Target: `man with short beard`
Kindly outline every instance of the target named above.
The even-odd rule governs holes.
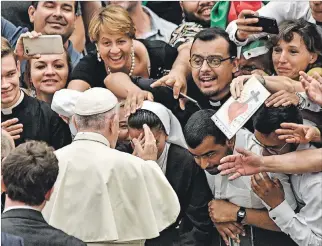
[[[75,24],[77,8],[77,1],[32,1],[32,6],[31,4],[28,10],[30,21],[34,25],[34,29],[37,33],[41,33],[44,35],[61,35],[63,40],[64,46],[67,50],[71,58],[72,63],[73,67],[77,64],[82,57],[82,55],[73,48],[72,42],[68,40],[72,34],[75,28]],[[14,26],[12,23],[1,17],[1,36],[5,37],[9,41],[11,46],[15,46],[21,34],[26,32],[29,30],[27,28],[19,27]],[[24,64],[22,67],[22,72],[24,72]]]
[[[253,152],[257,152],[261,151],[261,147],[255,143],[253,134],[247,130],[243,128],[230,140],[224,135],[211,119],[211,116],[216,112],[213,110],[200,110],[192,115],[188,121],[184,129],[184,135],[189,151],[194,157],[196,162],[201,168],[205,170],[209,186],[213,193],[214,199],[209,205],[213,204],[210,208],[210,213],[212,213],[212,206],[216,206],[215,211],[219,216],[215,218],[211,217],[217,230],[227,245],[229,245],[229,238],[239,242],[241,246],[258,245],[296,245],[285,233],[276,232],[280,230],[269,216],[268,212],[269,206],[256,196],[251,187],[250,177],[243,176],[234,182],[228,180],[228,176],[216,175],[220,172],[217,168],[222,158],[235,152],[235,149],[242,147]],[[287,202],[293,210],[298,207],[290,185],[288,176],[284,174],[275,174],[271,173],[270,176],[279,179],[283,186],[285,193]],[[231,218],[226,216],[231,214]],[[220,245],[219,242],[214,245]]]
[[[221,28],[214,27],[205,29],[198,33],[194,38],[190,52],[190,64],[192,72],[192,78],[187,81],[188,90],[187,94],[198,101],[201,107],[205,109],[207,108],[218,109],[230,96],[230,83],[233,78],[233,73],[237,71],[237,48],[235,44],[229,40],[228,34]],[[189,101],[185,104],[185,110],[180,109],[178,101],[173,98],[171,89],[164,87],[160,87],[161,83],[152,83],[156,81],[151,79],[134,78],[130,79],[127,75],[119,73],[115,73],[107,76],[107,88],[111,90],[116,96],[126,98],[131,91],[140,92],[139,88],[149,91],[153,94],[155,101],[160,103],[171,109],[180,122],[183,127],[191,115],[199,109],[195,104]],[[135,96],[128,98],[124,109],[127,109],[130,104],[132,113],[134,113],[138,102],[138,97]],[[150,85],[156,87],[151,89]],[[122,84],[118,83],[122,80]]]
[[[182,9],[182,13],[183,17],[182,24],[178,26],[178,28],[171,34],[171,38],[169,44],[175,47],[179,47],[180,45],[184,43],[193,41],[195,35],[204,28],[210,27],[210,22],[211,10],[216,2],[214,1],[180,1],[180,5]]]

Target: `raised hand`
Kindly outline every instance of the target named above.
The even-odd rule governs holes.
[[[246,19],[245,16],[248,15],[253,15],[258,16],[258,13],[254,11],[250,10],[242,10],[239,15],[237,20],[236,21],[237,27],[238,27],[237,31],[236,36],[238,40],[243,41],[247,39],[249,35],[256,34],[262,32],[262,27],[257,27],[252,25],[252,24],[256,24],[258,22],[258,18],[250,18]]]
[[[255,154],[249,151],[243,149],[237,148],[236,151],[240,154],[234,155],[230,155],[223,158],[222,158],[220,162],[222,164],[218,166],[218,170],[221,170],[220,175],[224,175],[233,174],[227,179],[232,180],[233,180],[242,176],[250,175],[258,173],[262,170],[259,169],[263,162],[263,157]]]
[[[33,38],[37,38],[43,34],[39,33],[35,32],[37,31],[31,31],[33,32],[28,32],[21,34],[19,38],[15,47],[15,51],[14,51],[19,60],[27,59],[36,59],[40,58],[40,54],[32,55],[28,55],[24,53],[24,49],[23,38],[27,38],[26,37],[33,39]]]
[[[284,140],[288,143],[305,144],[305,143],[314,142],[320,142],[321,140],[321,134],[318,128],[314,126],[305,125],[292,123],[282,123],[281,126],[282,128],[275,131],[279,136],[278,137],[279,139]]]
[[[139,89],[135,89],[137,90],[129,91],[126,99],[124,104],[124,108],[125,116],[128,117],[132,112],[132,114],[136,112],[136,110],[141,108],[143,104],[143,101],[146,100],[153,101],[154,99],[153,95],[149,92],[144,90]]]
[[[1,128],[9,133],[12,137],[15,140],[20,138],[20,133],[24,132],[23,131],[23,124],[20,123],[18,124],[19,121],[18,118],[15,118],[8,120],[1,123]]]
[[[187,84],[186,77],[181,73],[171,70],[169,74],[164,76],[150,85],[152,88],[160,86],[169,86],[173,88],[173,95],[175,99],[178,99],[179,97],[180,92],[184,94],[188,93],[187,92]],[[186,100],[180,98],[179,100],[180,106],[183,110],[185,108],[185,104]]]
[[[322,78],[319,74],[315,72],[313,76],[309,76],[309,75],[302,71],[299,72],[300,76],[300,81],[302,84],[303,88],[304,88],[306,93],[310,100],[322,106]]]
[[[280,90],[269,97],[265,102],[266,106],[269,107],[274,106],[272,107],[287,106],[292,105],[296,106],[299,104],[300,98],[294,93],[283,90]]]
[[[268,205],[273,209],[283,202],[285,198],[283,187],[278,179],[271,180],[269,176],[268,176],[266,172],[264,172],[260,174],[257,174],[251,177],[251,186],[253,191]]]
[[[134,145],[134,154],[142,159],[147,160],[151,160],[156,161],[157,159],[158,149],[157,151],[156,141],[153,134],[150,129],[146,124],[143,125],[144,133],[144,145],[143,142],[139,140],[141,139],[132,139],[132,141]]]

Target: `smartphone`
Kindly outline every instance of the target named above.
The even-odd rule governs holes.
[[[245,15],[245,18],[257,18],[260,20],[256,23],[252,24],[252,26],[261,27],[263,28],[263,32],[264,32],[272,34],[278,34],[279,32],[279,31],[276,19],[267,17],[251,15]]]
[[[24,37],[23,40],[24,48],[24,52],[26,55],[47,54],[61,54],[65,51],[64,50],[62,38],[60,35],[43,35],[36,38],[32,38]]]

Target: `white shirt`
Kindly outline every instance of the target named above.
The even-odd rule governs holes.
[[[297,175],[291,175],[291,181],[294,193],[301,209],[299,213],[296,214],[288,204],[288,203],[284,201],[274,209],[269,212],[269,215],[285,234],[289,234],[292,239],[300,246],[313,246],[322,245],[322,176],[322,172],[317,173],[308,173]]]
[[[7,208],[4,209],[3,213],[4,213],[11,210],[18,209],[29,209],[34,210],[40,212],[39,210],[34,208],[30,206],[24,205],[20,205],[22,206],[11,206]]]
[[[251,176],[242,176],[237,179],[232,181],[228,181],[228,176],[212,175],[206,172],[208,183],[213,192],[214,198],[217,199],[226,199],[230,202],[235,204],[241,206],[248,208],[259,209],[265,208],[270,209],[270,207],[264,202],[252,191],[251,186]],[[255,143],[254,138],[252,133],[245,129],[241,129],[236,133],[235,147],[240,148],[241,147],[251,151],[257,154],[262,154],[262,149],[259,145]],[[288,203],[293,210],[296,209],[297,205],[296,200],[292,191],[291,185],[288,177],[286,174],[268,173],[271,178],[275,177],[279,179],[283,186],[285,194],[286,199]]]
[[[271,18],[275,18],[278,24],[286,20],[298,19],[303,18],[308,21],[315,24],[316,22],[312,15],[311,10],[309,5],[309,1],[292,1],[284,2],[276,1],[274,2],[272,1],[258,10],[259,16],[269,17]],[[236,39],[237,26],[236,21],[232,21],[227,27],[226,30],[228,32],[230,39],[234,42],[239,46],[243,46],[249,42],[253,40],[259,39],[259,38],[267,35],[266,33],[262,33],[249,36],[245,41],[241,42]]]

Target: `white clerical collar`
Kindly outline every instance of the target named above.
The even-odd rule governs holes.
[[[221,106],[221,102],[219,101],[215,102],[213,101],[209,101],[210,105],[216,107],[217,107]]]
[[[4,209],[3,213],[4,213],[11,210],[18,209],[29,209],[41,212],[39,210],[27,205],[21,205],[19,206],[12,206]]]
[[[18,100],[15,104],[8,108],[1,109],[1,110],[4,115],[8,115],[12,114],[12,109],[18,106],[22,101],[24,97],[24,95],[23,91],[20,90],[20,96]]]

